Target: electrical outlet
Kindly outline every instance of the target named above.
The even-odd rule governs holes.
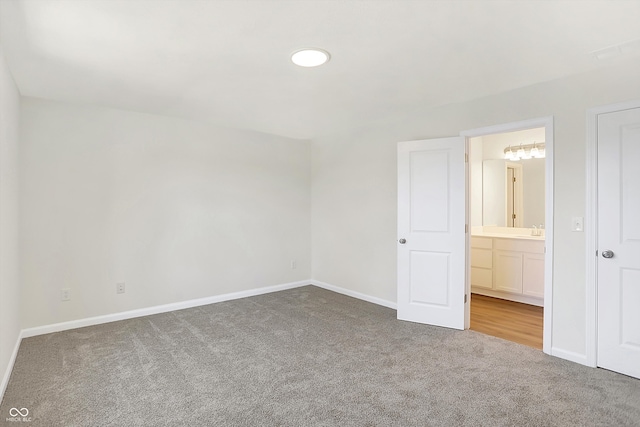
[[[71,298],[71,289],[67,288],[63,288],[65,289],[61,289],[61,301],[69,301]]]
[[[123,282],[121,282],[116,284],[116,293],[119,294],[124,294],[125,292],[125,283]]]
[[[294,270],[297,268],[297,262],[296,260],[292,260],[291,263],[291,269]]]

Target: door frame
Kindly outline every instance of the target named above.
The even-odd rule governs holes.
[[[518,225],[513,227],[524,227],[523,218],[524,205],[523,200],[523,172],[522,163],[518,163],[510,161],[505,161],[505,169],[508,177],[508,168],[514,168],[514,176],[516,179],[516,184],[517,192],[514,188],[513,195],[513,204],[517,207],[513,210],[519,215],[516,217]],[[505,225],[509,222],[508,214],[505,217]],[[507,188],[505,194],[508,193],[508,187],[510,184],[507,180],[506,184]],[[513,187],[513,183],[511,183],[512,187]]]
[[[545,267],[544,280],[543,338],[543,352],[551,355],[552,347],[552,307],[553,301],[552,297],[553,283],[553,246],[554,227],[553,220],[554,208],[553,204],[554,194],[554,116],[546,116],[527,120],[496,125],[459,132],[460,136],[464,136],[466,140],[466,149],[468,154],[470,138],[542,127],[545,127],[545,248],[544,263]],[[465,291],[469,296],[471,292],[470,275],[470,239],[467,240],[466,286]],[[466,304],[465,309],[465,328],[469,328],[470,316],[470,304]],[[466,217],[469,218],[470,195],[467,193]],[[467,171],[467,188],[469,187],[469,175]],[[467,170],[469,166],[467,162]]]
[[[596,252],[598,247],[597,237],[598,229],[597,224],[598,218],[597,214],[598,202],[597,194],[598,176],[598,154],[597,150],[598,136],[597,120],[599,115],[609,113],[627,110],[640,107],[640,99],[627,102],[613,104],[592,108],[587,111],[586,182],[585,218],[586,246],[586,349],[586,366],[597,367],[597,259]]]

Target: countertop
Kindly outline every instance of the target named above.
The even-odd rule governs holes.
[[[535,236],[523,234],[500,233],[484,232],[479,233],[476,232],[472,233],[472,237],[484,237],[497,238],[514,239],[535,240],[544,241],[546,236]]]

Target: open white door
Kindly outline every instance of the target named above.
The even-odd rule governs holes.
[[[597,273],[597,366],[635,377],[640,379],[640,168],[640,108],[598,115],[597,125],[598,175],[598,209],[597,234],[598,250]]]
[[[464,330],[466,260],[465,256],[466,240],[465,230],[466,206],[465,137],[402,142],[398,144],[398,306],[397,315],[398,319]]]

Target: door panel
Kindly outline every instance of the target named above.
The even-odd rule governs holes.
[[[636,350],[640,349],[640,312],[639,308],[640,300],[640,269],[621,269],[621,299],[620,322],[621,326],[620,341],[621,345],[632,350]]]
[[[448,180],[449,174],[449,150],[430,150],[428,151],[416,151],[410,153],[410,173],[411,211],[410,216],[411,232],[447,232],[449,228]],[[439,209],[433,209],[434,204]]]
[[[621,233],[621,240],[624,242],[640,242],[640,169],[638,161],[640,160],[640,123],[633,125],[622,126],[620,154],[621,160],[621,183],[622,199],[620,202],[622,208]]]
[[[406,239],[406,243],[398,243],[398,319],[460,329],[464,329],[465,255],[466,182],[465,169],[465,140],[461,137],[404,142],[398,144],[398,239]]]
[[[640,378],[640,227],[638,219],[640,214],[640,121],[640,108],[598,115],[598,222],[597,303],[598,343],[597,364],[602,367]],[[605,251],[611,251],[613,256],[605,259]]]
[[[410,252],[411,261],[410,262],[410,281],[411,293],[410,291],[411,304],[419,304],[435,306],[448,306],[448,299],[450,282],[449,275],[449,260],[450,254],[414,250]]]

